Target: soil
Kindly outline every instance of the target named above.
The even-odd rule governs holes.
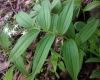
[[[34,3],[34,0],[31,2],[28,1],[30,0],[0,0],[0,28],[4,28],[3,27],[6,21],[4,20],[7,15],[11,15],[12,18],[8,18],[7,21],[10,21],[11,19],[11,23],[14,19],[14,15],[18,13],[18,11],[25,11],[29,12],[30,8],[29,5]],[[60,76],[60,78],[58,79],[56,78],[55,74],[49,71],[49,68],[52,68],[52,65],[49,63],[45,63],[43,67],[45,70],[36,76],[39,80],[67,80],[71,80],[71,79],[67,71],[67,70],[64,72],[58,69],[57,70],[57,71]],[[89,78],[90,75],[94,72],[100,68],[100,63],[83,63],[82,69],[81,70],[78,76],[78,79],[81,80],[100,80],[100,78],[92,79]],[[0,80],[3,80],[3,78],[8,69],[8,67],[6,66],[8,66],[7,62],[8,56],[9,54],[5,52],[3,52],[3,50],[0,45]],[[18,70],[14,75],[14,76],[13,80],[25,80],[26,76],[23,76]],[[28,49],[27,52],[27,58],[30,58],[30,60],[26,62],[28,63],[27,68],[29,68],[30,64],[31,59],[32,61],[33,54],[32,56],[33,51],[30,49]],[[100,7],[96,8],[88,14],[90,15],[88,16],[92,16],[94,15],[98,12],[100,12]],[[91,2],[93,0],[83,0],[83,5],[85,5]],[[59,49],[57,44],[55,42],[54,46],[53,46],[56,51],[59,52]],[[21,35],[17,35],[13,38],[17,40]],[[56,41],[59,40],[60,40],[60,41],[64,39],[58,37],[57,36]],[[37,46],[38,40],[36,42],[31,44],[32,45],[33,45]],[[39,37],[40,38],[44,35],[42,34],[40,34]],[[11,65],[9,67],[13,65],[11,63]],[[100,17],[99,18],[100,20]],[[84,60],[85,62],[85,59]]]

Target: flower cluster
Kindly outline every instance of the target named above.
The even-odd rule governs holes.
[[[18,24],[13,27],[15,28],[10,29],[7,27],[4,28],[3,31],[8,34],[11,39],[11,36],[17,34],[16,28],[17,29],[18,28]],[[25,35],[27,32],[25,31],[24,30],[21,34]]]

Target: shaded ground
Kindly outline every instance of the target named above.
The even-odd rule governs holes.
[[[30,2],[27,0],[23,1],[25,0],[0,0],[0,27],[2,28],[5,23],[4,19],[6,19],[7,15],[11,15],[12,18],[7,18],[7,21],[14,20],[14,16],[17,12],[22,10],[25,11],[29,11],[30,8],[29,5],[35,2]],[[69,75],[67,71],[65,72],[63,72],[58,69],[57,72],[59,73],[60,77],[60,79],[57,79],[55,75],[56,74],[51,73],[48,68],[52,68],[52,65],[49,63],[45,63],[44,65],[44,69],[45,68],[47,69],[45,70],[40,74],[36,76],[40,79],[38,80],[71,80]],[[94,79],[89,79],[90,74],[96,70],[100,68],[100,63],[84,63],[82,67],[82,69],[79,74],[78,78],[80,79],[78,80],[100,80],[100,78]],[[5,74],[8,69],[7,66],[9,65],[5,62],[7,62],[7,59],[9,54],[2,51],[2,49],[0,46],[0,80],[3,80],[3,78]],[[14,75],[14,79],[12,80],[25,80],[26,76],[22,76],[22,75],[18,70]],[[96,13],[100,11],[100,8],[98,8],[94,9],[91,13],[88,14],[91,16],[95,15]],[[29,50],[27,50],[28,56],[27,54],[27,58],[31,58],[29,59],[32,60],[32,52],[29,48]],[[92,1],[93,0],[83,0],[83,4],[85,5]],[[30,63],[30,61],[28,61],[27,69],[28,67],[29,69]],[[58,49],[57,46],[57,45],[54,46],[55,48],[56,51]],[[36,45],[38,41],[37,39],[37,42],[32,44],[32,45]],[[19,38],[17,35],[17,39]],[[60,40],[59,37],[58,40]],[[12,66],[11,64],[10,66]],[[40,36],[41,38],[41,35]]]

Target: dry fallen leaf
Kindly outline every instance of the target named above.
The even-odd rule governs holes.
[[[29,0],[25,1],[25,2],[24,6],[28,6],[30,4],[30,0]]]
[[[0,63],[0,71],[1,71],[7,68],[9,64],[10,63],[4,62],[2,63]]]

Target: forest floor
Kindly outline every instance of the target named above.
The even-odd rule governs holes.
[[[15,15],[20,11],[24,11],[29,12],[31,9],[30,5],[34,3],[34,1],[30,2],[30,0],[0,0],[0,28],[4,28],[3,27],[6,22],[8,22],[12,23],[15,19]],[[100,63],[83,63],[83,65],[78,77],[79,80],[100,80],[100,78],[92,79],[89,78],[90,74],[91,74],[96,71],[96,70],[100,68]],[[40,79],[38,80],[71,80],[71,79],[67,71],[63,72],[58,70],[58,74],[60,75],[60,79],[57,79],[55,75],[56,74],[54,74],[49,71],[44,71],[38,75],[36,76]],[[5,74],[8,69],[8,68],[7,65],[8,67],[7,61],[9,54],[2,51],[2,47],[0,45],[0,80],[3,80],[3,78]],[[23,75],[18,71],[14,74],[14,76],[13,80],[25,80],[25,76],[21,76]],[[97,8],[95,9],[88,14],[91,16],[92,16],[96,14],[98,12],[100,12],[100,8]],[[33,55],[32,56],[32,52],[33,51],[29,50],[26,52],[28,53],[27,57],[32,57]],[[85,5],[92,1],[93,0],[83,0],[83,4]],[[51,66],[51,65],[47,63],[46,66],[44,64],[44,67],[48,68],[47,67]],[[17,36],[13,38],[16,39],[16,38],[18,39],[20,35],[15,35]],[[10,15],[10,17],[7,16]],[[11,64],[10,66],[12,66]]]

